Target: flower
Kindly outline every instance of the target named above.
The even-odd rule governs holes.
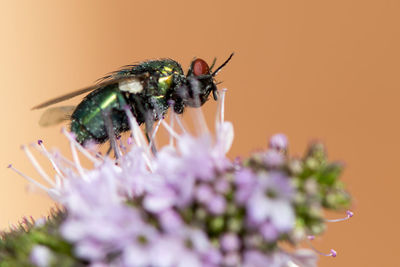
[[[30,254],[30,259],[31,263],[39,267],[45,267],[50,266],[50,265],[52,258],[52,254],[50,250],[50,249],[45,246],[39,245],[37,245],[33,247]]]
[[[273,241],[278,237],[278,234],[289,232],[293,228],[295,220],[295,214],[291,202],[293,195],[293,189],[289,183],[289,179],[279,172],[272,172],[268,174],[261,173],[257,178],[257,183],[246,205],[248,213],[247,218],[250,224],[260,228],[261,232],[266,240]]]
[[[288,141],[286,136],[283,134],[275,134],[270,138],[269,145],[270,148],[275,149],[279,151],[286,150],[288,145]]]
[[[215,267],[220,266],[316,266],[316,254],[310,250],[285,251],[279,244],[283,241],[297,243],[305,238],[305,233],[312,233],[323,228],[325,220],[319,210],[327,202],[330,208],[340,208],[348,196],[341,183],[337,182],[338,165],[327,165],[322,147],[313,147],[304,159],[291,159],[287,154],[287,138],[280,133],[271,137],[268,150],[255,153],[247,159],[231,161],[226,155],[232,143],[234,134],[232,124],[224,120],[224,90],[221,94],[214,135],[209,132],[199,109],[195,110],[196,117],[195,122],[199,124],[200,134],[194,135],[184,128],[178,116],[172,112],[169,125],[163,118],[155,127],[155,131],[162,125],[170,135],[170,143],[153,153],[153,138],[149,144],[132,114],[126,110],[133,136],[128,141],[114,140],[117,145],[115,153],[122,156],[117,159],[99,156],[93,149],[82,147],[69,132],[63,131],[70,143],[73,161],[67,160],[59,153],[47,150],[42,141],[32,146],[49,159],[55,171],[55,176],[46,174],[27,146],[23,148],[28,157],[47,184],[39,183],[10,166],[14,170],[46,192],[66,209],[65,216],[58,222],[57,231],[48,231],[49,235],[56,232],[61,234],[62,241],[69,244],[75,260],[95,266],[158,267],[199,266]],[[51,251],[47,246],[35,245],[30,254],[31,262],[39,266],[47,266],[53,259],[60,260],[67,249]],[[93,169],[86,169],[80,164],[79,155],[83,155],[93,163]],[[332,221],[338,221],[351,218],[354,214],[348,210],[346,218]],[[36,226],[46,229],[47,221]],[[181,127],[176,130],[173,126],[173,120]],[[333,249],[327,256],[337,256]],[[330,193],[325,199],[324,191]],[[325,183],[327,176],[330,184]]]

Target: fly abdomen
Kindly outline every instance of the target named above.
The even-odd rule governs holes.
[[[129,130],[126,114],[123,108],[126,103],[124,96],[118,88],[118,86],[113,86],[98,89],[89,94],[76,108],[71,117],[71,130],[76,136],[77,141],[82,144],[89,140],[93,140],[97,143],[104,143],[108,138],[104,116],[110,116],[113,125],[113,129],[116,134]]]

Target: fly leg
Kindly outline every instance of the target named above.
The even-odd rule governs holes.
[[[152,153],[155,155],[157,154],[157,150],[155,144],[155,142],[152,137],[153,131],[154,120],[154,116],[152,110],[152,108],[150,108],[144,105],[142,99],[138,98],[135,97],[137,96],[133,96],[134,102],[135,100],[135,105],[132,105],[134,108],[136,116],[137,114],[140,118],[140,114],[144,117],[141,118],[145,125],[145,135],[148,142],[151,148]]]
[[[145,124],[145,132],[146,138],[148,142],[149,143],[153,154],[156,155],[157,153],[157,151],[153,138],[152,139],[154,121],[150,114],[148,113],[146,113]]]
[[[111,117],[111,111],[102,109],[103,110],[101,110],[105,126],[106,131],[109,138],[110,146],[110,147],[108,150],[106,155],[109,155],[112,150],[114,151],[114,155],[117,160],[119,160],[121,157],[120,150],[119,152],[117,141],[115,134],[113,125]]]

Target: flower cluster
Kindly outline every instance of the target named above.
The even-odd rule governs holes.
[[[231,160],[225,156],[233,141],[233,128],[231,123],[224,121],[224,91],[217,115],[215,135],[210,134],[198,109],[196,121],[201,127],[199,136],[190,135],[175,114],[171,114],[170,125],[161,119],[155,130],[162,124],[171,135],[170,143],[152,154],[153,141],[148,144],[134,118],[127,110],[133,136],[126,142],[115,140],[119,145],[114,153],[122,156],[115,160],[79,146],[70,133],[64,132],[70,141],[74,161],[69,161],[56,152],[48,152],[41,141],[35,147],[52,162],[56,173],[54,181],[43,171],[26,146],[25,151],[41,175],[49,183],[47,187],[22,174],[26,178],[45,190],[65,208],[64,217],[51,232],[70,246],[63,252],[43,241],[33,245],[30,254],[31,263],[41,266],[48,266],[52,263],[61,261],[61,255],[76,266],[163,266],[167,267],[184,266],[277,266],[316,266],[316,253],[312,250],[285,251],[279,244],[286,241],[294,245],[321,233],[326,226],[322,208],[333,209],[345,208],[349,203],[349,197],[338,178],[342,166],[337,163],[328,163],[322,144],[313,144],[303,159],[289,158],[287,140],[283,134],[272,136],[267,150],[255,153],[246,160]],[[91,170],[85,170],[79,162],[78,150],[93,162],[95,167]],[[45,223],[32,227],[42,229],[46,227]],[[178,124],[180,129],[174,129],[174,122]],[[331,256],[336,256],[336,252],[332,250]],[[353,214],[349,211],[347,218]]]

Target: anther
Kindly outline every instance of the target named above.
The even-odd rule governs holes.
[[[348,216],[350,218],[354,216],[354,213],[352,211],[348,210],[347,209],[346,213]]]
[[[174,107],[175,101],[173,100],[168,100],[168,105],[173,108]]]

